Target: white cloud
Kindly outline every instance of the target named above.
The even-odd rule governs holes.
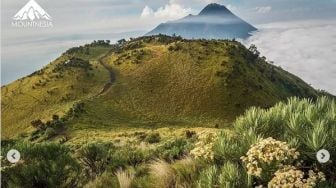
[[[273,8],[269,6],[265,6],[263,7],[257,7],[254,9],[258,12],[256,13],[265,14],[271,11],[272,9]]]
[[[174,2],[176,1],[170,1],[169,4],[163,5],[165,6],[160,7],[155,11],[151,8],[149,6],[145,6],[141,14],[141,18],[153,18],[163,20],[171,20],[181,18],[193,12],[191,8],[185,8],[181,5]]]
[[[308,83],[319,89],[323,89],[335,95],[336,93],[336,62],[335,58],[336,50],[336,22],[334,21],[326,22],[328,21],[316,21],[274,23],[261,26],[259,31],[255,33],[245,42],[247,45],[256,44],[261,54],[265,56],[286,70],[298,76]]]
[[[154,13],[153,9],[146,5],[141,14],[141,17],[149,17],[153,15],[154,15]]]

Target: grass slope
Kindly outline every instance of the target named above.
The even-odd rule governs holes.
[[[105,83],[108,78],[108,72],[103,66],[99,64],[97,60],[100,55],[105,53],[110,49],[107,47],[90,47],[90,55],[84,54],[64,54],[42,69],[30,75],[2,87],[1,89],[2,101],[1,99],[2,111],[1,127],[2,129],[2,138],[9,138],[28,131],[32,130],[30,123],[32,120],[39,119],[46,121],[50,119],[53,114],[57,114],[61,116],[76,102],[95,94]],[[79,66],[65,66],[65,62],[75,56],[89,61],[91,68],[87,68]]]
[[[38,73],[12,83],[2,88],[2,110],[3,116],[2,123],[3,137],[11,137],[30,130],[30,122],[35,119],[47,120],[53,114],[63,115],[74,103],[79,101],[84,104],[84,110],[67,122],[68,134],[72,137],[88,136],[89,131],[113,131],[130,128],[181,127],[223,127],[230,123],[247,108],[251,106],[269,107],[290,96],[309,97],[316,97],[319,93],[300,79],[276,66],[267,63],[264,59],[255,57],[251,52],[238,42],[219,40],[186,40],[163,36],[138,38],[112,46],[90,46],[89,53],[84,50],[74,53],[66,53]],[[53,72],[56,66],[65,62],[70,56],[88,60],[92,66],[92,70],[75,67],[68,67],[60,72]],[[42,79],[43,86],[31,88]],[[54,75],[61,75],[61,78],[55,78]]]

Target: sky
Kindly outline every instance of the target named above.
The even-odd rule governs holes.
[[[18,28],[10,26],[13,17],[29,0],[1,0],[1,77],[2,85],[7,84],[44,66],[57,57],[68,48],[80,45],[99,39],[109,39],[113,41],[123,38],[140,36],[152,29],[160,23],[181,18],[189,14],[198,14],[208,3],[218,3],[226,6],[234,13],[259,29],[253,36],[243,43],[247,45],[255,43],[263,55],[288,71],[297,75],[307,82],[317,88],[326,90],[336,95],[336,61],[332,57],[336,52],[336,0],[56,0],[35,0],[52,18],[53,28]]]

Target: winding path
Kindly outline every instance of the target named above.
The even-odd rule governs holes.
[[[110,53],[107,53],[107,54],[100,58],[99,58],[98,62],[108,71],[109,75],[109,81],[105,84],[101,90],[96,96],[101,95],[107,92],[115,81],[116,79],[115,73],[113,71],[111,67],[110,67],[105,63],[104,63],[102,59],[103,59]]]

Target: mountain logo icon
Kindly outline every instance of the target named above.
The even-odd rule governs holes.
[[[26,5],[17,12],[13,18],[13,20],[18,21],[29,21],[44,20],[51,21],[52,19],[50,15],[37,3],[34,0],[30,0]]]

